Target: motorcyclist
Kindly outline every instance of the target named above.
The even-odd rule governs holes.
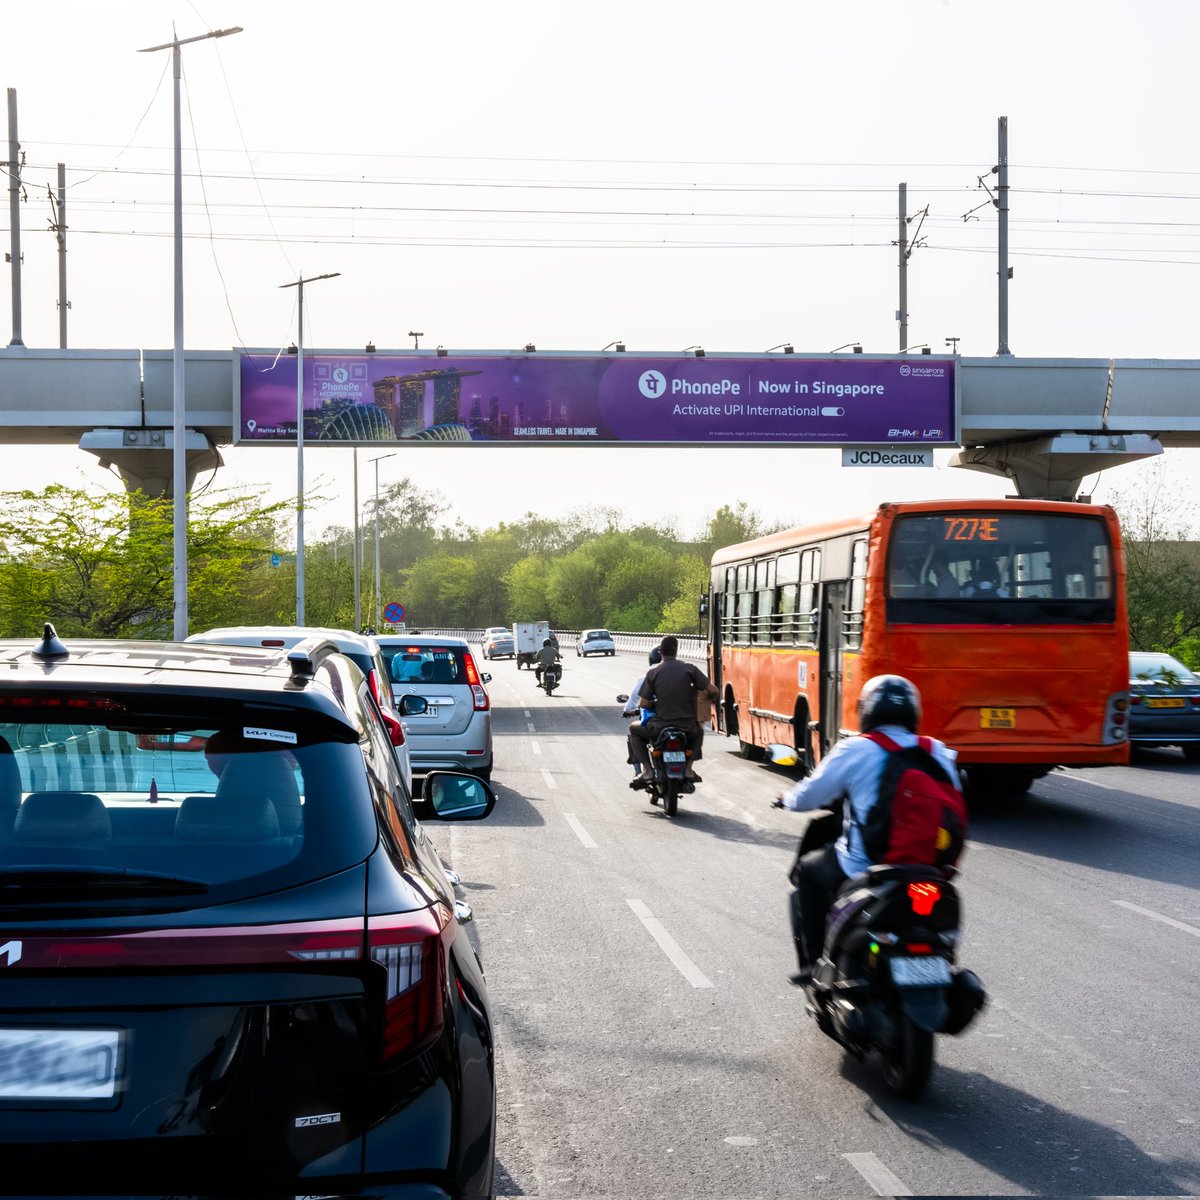
[[[693,752],[685,771],[685,778],[693,782],[701,781],[693,768],[701,756],[703,731],[696,717],[696,699],[698,693],[706,693],[712,698],[718,694],[717,689],[700,669],[691,663],[680,662],[677,657],[678,638],[668,634],[660,643],[662,662],[648,671],[639,690],[638,701],[641,707],[652,709],[655,715],[644,723],[637,722],[630,725],[631,743],[641,765],[641,774],[631,782],[631,787],[645,787],[651,778],[649,745],[666,726],[678,728],[687,736],[688,748]]]
[[[651,709],[639,707],[639,697],[645,677],[644,673],[638,677],[634,686],[629,693],[622,716],[626,718],[638,718],[640,723],[645,723],[653,714]],[[639,760],[631,737],[627,730],[627,762],[635,767],[635,774],[640,768]],[[658,646],[649,651],[648,660],[649,666],[653,667],[662,661],[662,653]]]
[[[877,730],[905,749],[916,744],[921,712],[920,692],[908,679],[898,675],[874,676],[863,685],[857,706],[861,735],[840,740],[821,761],[817,770],[774,799],[774,806],[802,812],[843,802],[843,830],[835,842],[800,856],[793,870],[794,889],[790,898],[790,913],[799,969],[790,979],[800,987],[808,983],[823,947],[827,914],[843,882],[874,865],[864,846],[863,829],[869,811],[876,802],[889,751],[862,735]],[[956,766],[956,753],[937,739],[930,739],[934,756],[955,786],[961,786]]]
[[[540,685],[543,669],[561,663],[561,655],[556,643],[548,636],[544,641],[542,646],[536,653],[535,681]]]

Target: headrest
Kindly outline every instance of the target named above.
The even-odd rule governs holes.
[[[13,834],[22,841],[87,842],[110,839],[112,831],[109,815],[103,803],[96,794],[76,792],[42,792],[29,795],[16,814]]]

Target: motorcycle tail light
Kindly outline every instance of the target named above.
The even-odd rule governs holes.
[[[914,913],[920,916],[929,916],[942,896],[942,890],[938,884],[930,882],[915,882],[908,885],[907,891]]]

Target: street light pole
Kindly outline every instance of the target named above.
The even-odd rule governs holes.
[[[142,54],[171,48],[174,86],[173,128],[174,134],[174,340],[173,363],[173,570],[174,592],[173,636],[176,641],[184,640],[188,634],[187,555],[187,511],[185,383],[183,330],[183,252],[180,83],[181,79],[181,46],[195,42],[243,32],[241,27],[232,27],[143,49]]]
[[[307,283],[338,277],[340,271],[307,278],[300,277],[297,281],[279,286],[283,288],[298,287],[297,388],[297,479],[296,624],[301,626],[305,625],[304,538],[304,467],[303,463],[304,431],[303,344],[303,285]]]
[[[377,457],[371,460],[375,466],[375,607],[375,629],[377,633],[382,627],[381,583],[380,578],[380,516],[379,493],[379,462],[396,456],[394,453]]]

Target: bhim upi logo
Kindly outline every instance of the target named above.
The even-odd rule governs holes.
[[[657,370],[647,370],[639,378],[638,385],[642,395],[648,398],[660,398],[666,394],[666,383],[665,376]]]

